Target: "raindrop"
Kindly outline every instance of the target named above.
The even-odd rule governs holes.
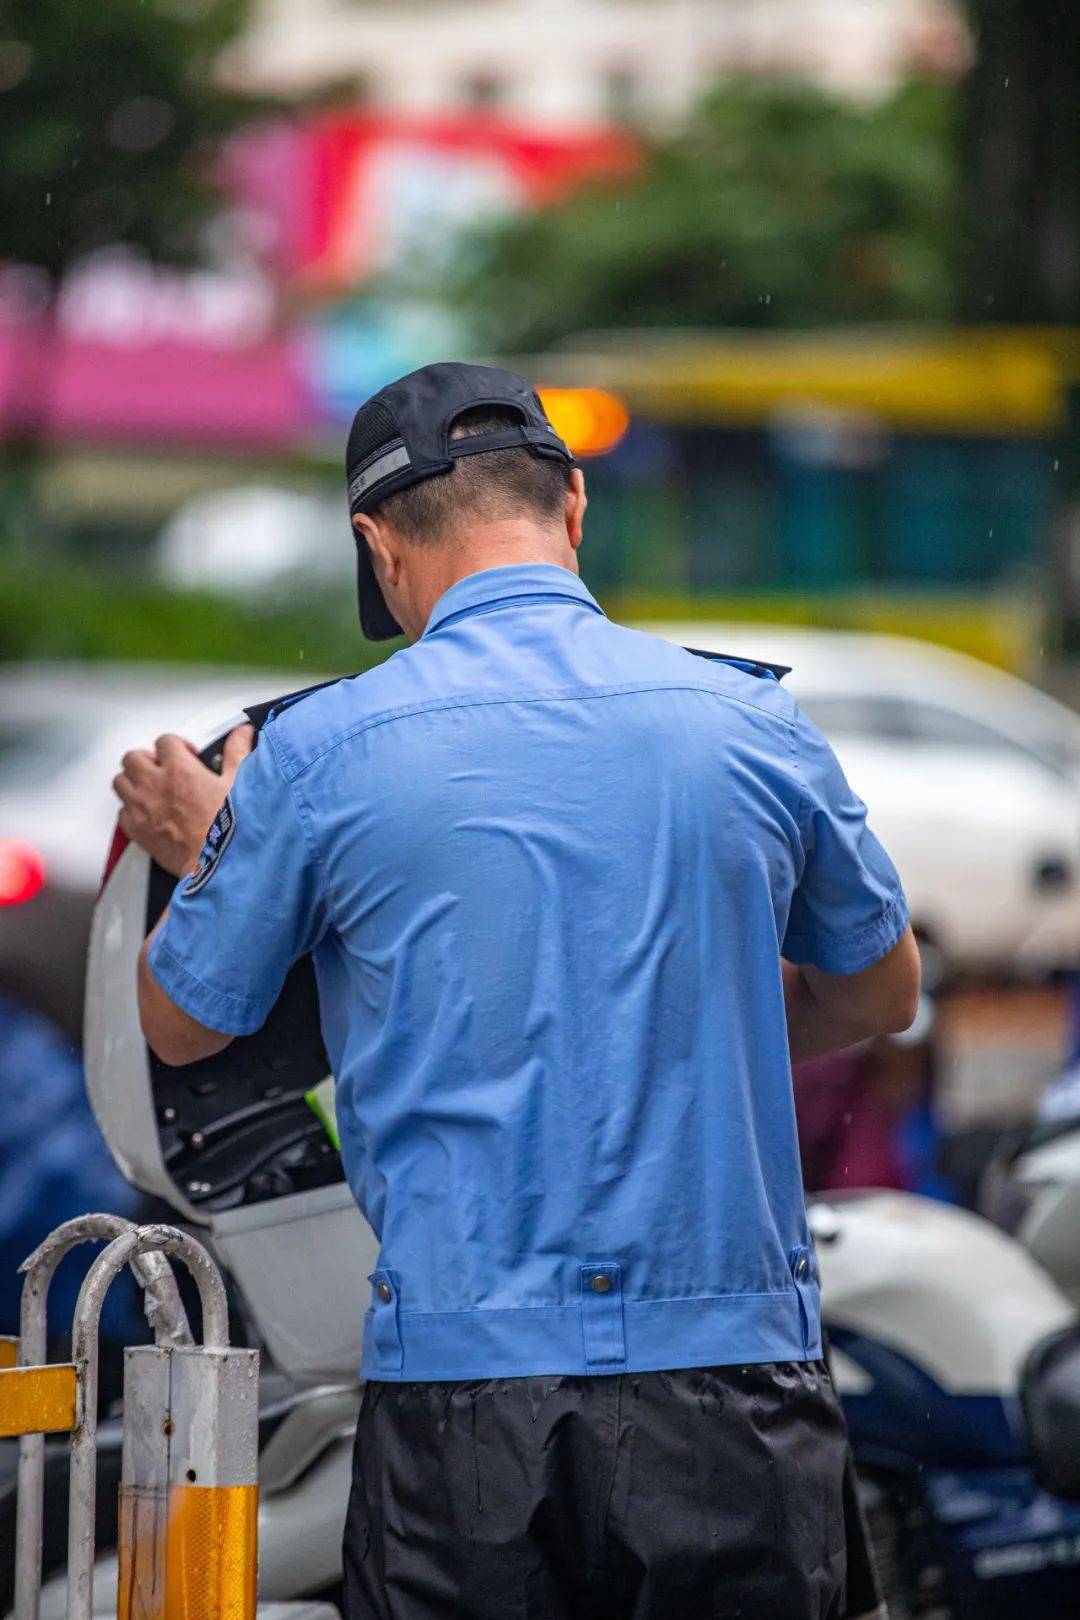
[[[1057,472],[1060,467],[1060,460],[1056,457],[1053,462],[1053,471]]]

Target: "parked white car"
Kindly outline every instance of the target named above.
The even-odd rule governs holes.
[[[682,622],[641,626],[684,645],[791,665],[785,684],[832,743],[853,786],[870,808],[870,821],[901,871],[916,928],[955,968],[1038,973],[1080,965],[1080,716],[1024,682],[958,653],[906,638],[772,625]]]

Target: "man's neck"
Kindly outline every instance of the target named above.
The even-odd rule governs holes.
[[[577,555],[562,529],[556,532],[524,521],[507,521],[472,530],[459,541],[434,548],[423,557],[424,575],[420,584],[425,624],[439,598],[458,581],[484,570],[515,565],[544,564],[561,567],[573,573],[578,574]]]

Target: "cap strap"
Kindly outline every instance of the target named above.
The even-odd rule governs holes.
[[[348,489],[350,509],[381,481],[411,464],[409,452],[403,442],[399,441],[381,452],[351,480]]]
[[[466,435],[450,441],[447,448],[450,456],[455,459],[471,455],[512,448],[522,447],[571,460],[570,452],[551,428],[540,430],[524,425],[483,433]]]

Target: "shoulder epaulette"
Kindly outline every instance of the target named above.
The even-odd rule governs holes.
[[[244,712],[257,732],[275,715],[291,707],[305,698],[329,686],[337,684],[342,677],[334,677],[330,679],[265,702],[245,706]]]
[[[751,659],[688,647],[685,650],[696,656],[735,667],[758,678],[770,678],[778,682],[791,672],[791,666]]]

